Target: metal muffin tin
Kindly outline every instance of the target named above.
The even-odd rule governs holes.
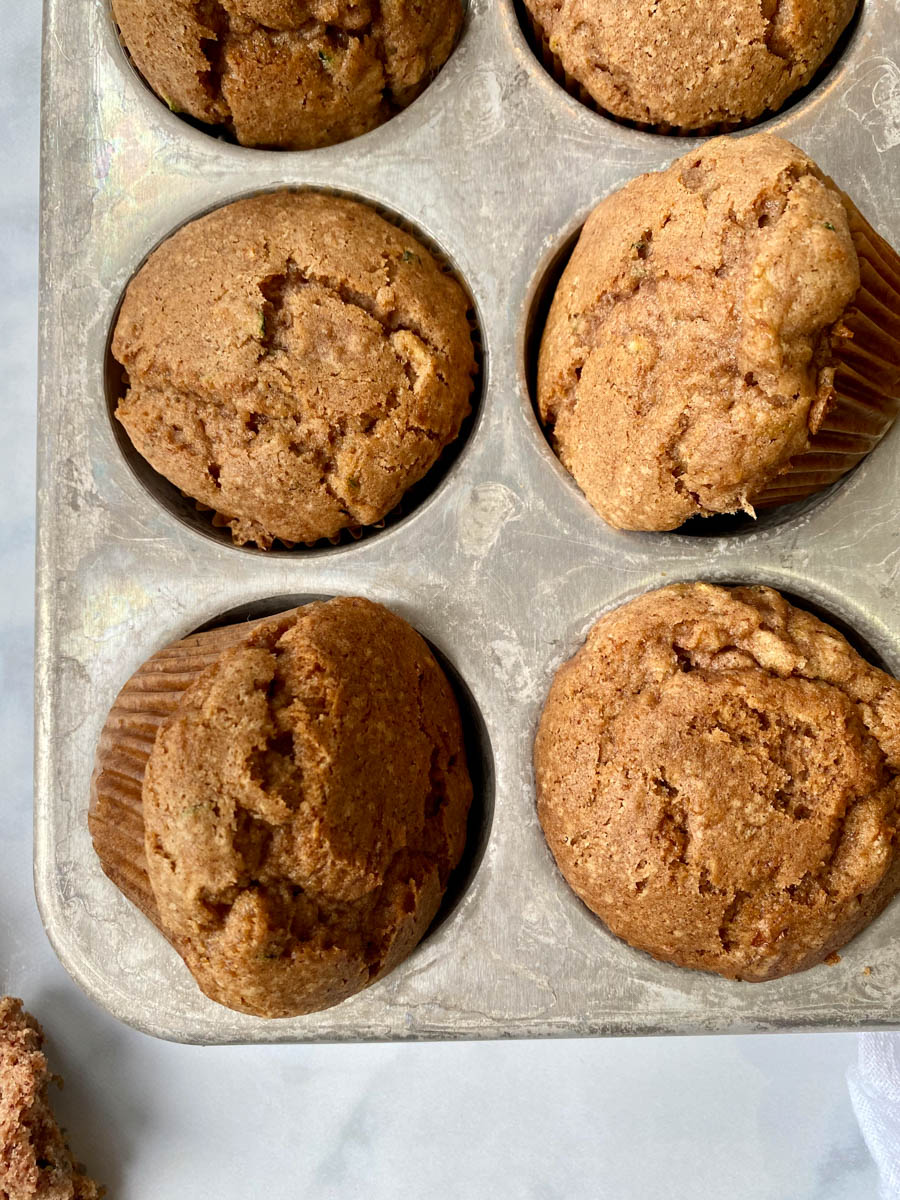
[[[564,248],[596,201],[638,173],[662,167],[697,142],[639,132],[594,114],[558,86],[531,53],[511,0],[471,0],[462,40],[445,68],[413,107],[361,139],[309,153],[254,151],[219,141],[169,112],[138,78],[118,44],[107,1],[48,0],[46,9],[43,139],[35,881],[49,938],[74,979],[112,1014],[151,1034],[196,1043],[675,1033],[801,1028],[879,1028],[900,1026],[900,900],[841,953],[841,962],[768,984],[740,984],[658,963],[612,937],[576,898],[557,871],[536,820],[531,751],[534,730],[553,672],[574,652],[597,615],[652,587],[693,579],[768,583],[847,627],[892,671],[899,674],[900,430],[896,428],[849,479],[798,508],[767,513],[755,527],[704,525],[702,533],[631,534],[612,531],[594,514],[544,441],[529,398],[527,356],[546,289]],[[405,963],[379,984],[324,1014],[269,1022],[234,1013],[203,998],[175,951],[104,876],[91,847],[86,818],[94,748],[109,706],[130,672],[161,646],[234,609],[252,616],[309,595],[362,594],[391,606],[430,639],[463,678],[487,732],[480,841],[453,907]],[[286,185],[326,187],[368,199],[421,230],[459,270],[474,298],[485,350],[480,403],[465,444],[433,490],[406,518],[355,544],[265,555],[237,550],[182,511],[180,518],[132,472],[108,418],[104,363],[111,324],[128,278],[151,249],[184,221],[240,195]],[[900,241],[900,21],[895,0],[863,0],[862,16],[839,62],[811,94],[763,126],[796,142],[853,195],[863,212],[889,240]]]

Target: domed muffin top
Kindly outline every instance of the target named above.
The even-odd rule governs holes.
[[[195,680],[156,737],[142,786],[148,871],[163,926],[208,996],[233,1008],[266,1016],[292,1015],[333,1005],[383,975],[406,956],[427,930],[464,847],[467,815],[472,796],[458,708],[451,687],[423,639],[403,619],[364,599],[342,598],[293,611],[260,623]]]
[[[376,524],[395,507],[408,488],[426,474],[469,414],[475,359],[465,292],[418,240],[357,201],[314,192],[277,192],[237,201],[184,226],[150,256],[128,287],[113,337],[112,354],[126,368],[128,389],[115,412],[137,449],[160,474],[229,523],[237,543],[311,542],[352,526]]]
[[[608,197],[591,214],[557,288],[541,343],[537,403],[560,457],[599,514],[614,526],[632,529],[672,529],[694,515],[752,509],[754,495],[806,448],[830,405],[833,377],[832,333],[859,289],[860,270],[843,197],[803,152],[775,136],[715,139],[659,172],[639,177]]]
[[[620,937],[661,959],[746,980],[770,979],[818,963],[872,919],[900,886],[897,839],[900,822],[900,683],[868,663],[834,630],[769,589],[681,584],[642,596],[599,620],[579,653],[557,673],[543,714],[535,747],[540,821],[562,872],[575,891]]]
[[[412,4],[402,0],[218,0],[113,0],[113,11],[124,43],[148,84],[174,110],[228,130],[246,146],[298,150],[329,145],[366,133],[411,102],[448,58],[459,33],[463,14],[461,0],[429,0],[428,4]]]
[[[845,29],[857,6],[857,0],[750,0],[664,0],[624,6],[617,0],[525,0],[552,54],[601,108],[622,119],[688,131],[749,121],[769,110],[778,110],[792,93],[808,84]]]

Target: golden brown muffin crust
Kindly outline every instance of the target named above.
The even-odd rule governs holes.
[[[767,110],[777,110],[794,91],[807,85],[834,46],[856,9],[857,0],[655,0],[651,3],[623,3],[619,0],[525,0],[551,51],[601,108],[625,120],[692,130],[753,120]]]
[[[4,1200],[97,1200],[106,1193],[86,1176],[75,1162],[50,1108],[48,1089],[51,1082],[62,1083],[49,1070],[43,1050],[44,1034],[38,1022],[24,1010],[21,1000],[0,996],[0,1197]]]
[[[424,642],[407,623],[377,604],[343,597],[265,622],[188,687],[174,716],[158,733],[144,778],[143,801],[148,869],[163,925],[207,995],[233,1008],[269,1017],[309,1012],[335,1004],[387,973],[415,947],[436,914],[450,874],[462,855],[471,791],[457,705],[449,683]]]
[[[475,358],[465,293],[417,240],[356,201],[315,193],[279,192],[237,201],[183,227],[152,254],[128,287],[114,333],[112,352],[128,373],[128,390],[115,412],[139,452],[169,481],[228,520],[237,543],[308,542],[336,535],[346,527],[377,524],[431,468],[469,414]]]
[[[860,287],[859,265],[842,196],[802,151],[775,136],[715,139],[675,161],[666,171],[640,176],[602,202],[590,216],[556,291],[542,340],[538,376],[538,405],[560,457],[598,513],[611,525],[629,529],[672,530],[692,516],[751,509],[755,493],[787,467],[819,427],[833,393],[832,330]]]
[[[539,815],[547,840],[566,879],[584,902],[627,942],[667,961],[754,982],[773,978],[820,963],[871,921],[900,887],[897,840],[900,817],[900,682],[865,662],[837,632],[767,588],[721,588],[706,584],[683,584],[646,594],[599,620],[576,656],[560,669],[551,688],[535,745]]]
[[[448,58],[461,28],[463,11],[460,0],[430,0],[426,5],[404,0],[211,0],[112,0],[122,39],[147,82],[171,108],[211,124],[227,126],[243,145],[298,150],[333,144],[367,132],[410,103]]]

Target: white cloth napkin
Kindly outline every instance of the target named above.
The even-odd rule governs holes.
[[[882,1200],[900,1200],[900,1034],[863,1034],[859,1037],[858,1064],[848,1072],[848,1084],[851,1098],[862,1133],[880,1173]]]

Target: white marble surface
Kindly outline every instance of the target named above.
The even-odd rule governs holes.
[[[3,820],[0,838],[0,990],[23,996],[47,1027],[54,1062],[68,1080],[58,1108],[74,1144],[115,1200],[162,1200],[414,1197],[567,1200],[649,1197],[755,1200],[861,1200],[878,1192],[877,1174],[858,1130],[848,1096],[845,1072],[856,1057],[856,1037],[815,1035],[704,1039],[491,1044],[197,1049],[156,1042],[121,1026],[82,996],[60,967],[42,931],[31,885],[31,670],[37,237],[39,0],[0,0],[0,118],[4,134],[0,148],[0,269],[5,286],[0,294],[0,401],[5,425],[0,447],[0,573],[4,601],[0,618],[0,740],[3,752]]]

